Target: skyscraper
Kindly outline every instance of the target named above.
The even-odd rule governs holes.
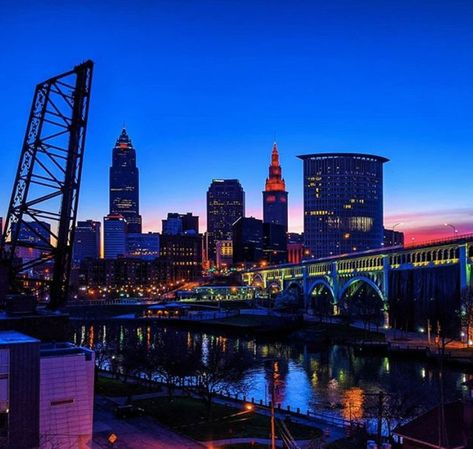
[[[377,248],[381,247],[383,242],[383,164],[389,160],[375,155],[348,153],[322,153],[298,156],[304,162],[304,244],[315,258],[324,257]]]
[[[105,259],[114,259],[120,256],[125,256],[128,250],[127,243],[127,224],[126,220],[123,216],[110,214],[104,218],[104,255]]]
[[[285,182],[282,176],[282,171],[279,159],[279,155],[276,143],[274,143],[272,151],[271,162],[269,169],[269,176],[266,180],[265,191],[263,191],[263,222],[283,225],[287,230],[288,224],[288,205],[287,201],[288,197],[288,193],[285,189]]]
[[[110,168],[110,202],[109,213],[122,215],[126,219],[128,232],[133,233],[141,233],[142,225],[141,217],[139,213],[139,171],[136,165],[136,153],[131,141],[125,129],[123,129],[113,149],[112,160],[112,165]]]
[[[101,237],[100,239],[101,229],[101,223],[93,220],[88,220],[86,221],[78,221],[76,226],[74,238],[73,251],[73,259],[74,263],[80,263],[82,259],[89,258],[96,259],[100,257]]]
[[[209,188],[207,194],[207,208],[208,258],[215,263],[216,240],[232,240],[232,226],[239,218],[244,216],[245,212],[245,195],[242,187],[240,183],[237,179],[214,179]]]

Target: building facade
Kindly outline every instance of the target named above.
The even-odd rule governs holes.
[[[104,255],[105,259],[114,259],[120,256],[124,256],[128,253],[127,238],[127,221],[122,215],[110,214],[104,218]]]
[[[241,264],[245,265],[258,264],[264,259],[263,250],[263,221],[252,217],[241,217],[233,224],[233,262],[235,266]]]
[[[153,260],[159,257],[160,241],[160,237],[159,233],[150,232],[146,233],[127,233],[127,253],[128,257],[136,258],[146,260]]]
[[[242,187],[239,181],[235,179],[214,179],[209,188],[207,194],[207,258],[215,264],[216,258],[216,241],[221,240],[232,240],[232,226],[240,217],[244,217],[245,213],[245,195]]]
[[[233,240],[216,240],[216,267],[219,269],[223,269],[231,267],[233,264]]]
[[[162,220],[162,233],[169,235],[177,235],[183,233],[192,233],[199,234],[199,217],[195,216],[191,213],[182,214],[178,213],[168,213],[167,218]]]
[[[72,447],[79,449],[90,448],[92,443],[95,359],[93,351],[67,343],[43,344],[38,340],[16,331],[0,331],[0,447],[7,449],[68,449]]]
[[[298,156],[303,160],[304,169],[304,243],[311,253],[311,257],[318,258],[378,248],[383,245],[383,164],[389,160],[385,158],[366,154],[344,153],[322,153]]]
[[[95,259],[100,257],[101,249],[101,223],[97,221],[89,220],[85,221],[78,221],[75,229],[73,249],[73,260],[75,264],[79,264],[84,258],[93,258]]]
[[[164,278],[169,282],[173,282],[185,280],[189,281],[198,279],[202,274],[202,235],[198,234],[182,234],[178,235],[162,235],[160,245],[160,257],[159,262],[162,270],[165,270]]]
[[[399,246],[404,246],[404,233],[399,231],[395,231],[394,229],[390,229],[384,228],[384,246],[386,247]]]
[[[263,222],[275,224],[284,226],[287,231],[288,225],[288,193],[286,190],[285,182],[282,176],[282,169],[279,160],[279,155],[276,143],[274,143],[272,151],[271,162],[269,169],[269,175],[266,180],[265,189],[263,192]]]
[[[142,220],[139,211],[139,171],[136,162],[136,152],[128,135],[125,129],[123,129],[112,151],[112,165],[110,168],[110,186],[109,213],[115,215],[121,215],[126,219],[128,232],[135,233],[141,233],[142,229]]]

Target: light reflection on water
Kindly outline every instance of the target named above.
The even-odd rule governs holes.
[[[248,399],[266,402],[270,400],[269,389],[271,375],[265,362],[276,359],[275,403],[286,409],[288,405],[294,410],[331,413],[349,420],[356,420],[366,416],[374,406],[379,391],[389,394],[403,392],[406,396],[410,395],[427,408],[436,404],[438,396],[438,371],[435,365],[420,361],[382,356],[356,356],[351,348],[338,345],[325,346],[279,343],[266,344],[240,338],[233,338],[171,328],[162,328],[152,325],[141,326],[131,325],[78,325],[71,335],[72,341],[91,347],[104,342],[121,350],[127,344],[143,343],[148,350],[158,336],[168,332],[174,333],[185,347],[198,351],[203,361],[207,359],[214,343],[224,348],[231,347],[249,353],[254,359],[256,365],[245,374],[250,386],[246,395]],[[451,400],[460,397],[464,390],[461,383],[473,376],[464,370],[447,368],[444,373],[446,397]]]

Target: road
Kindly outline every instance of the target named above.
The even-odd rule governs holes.
[[[96,400],[94,414],[94,424],[93,449],[111,449],[112,446],[107,441],[108,436],[113,432],[118,436],[118,440],[113,447],[113,449],[201,449],[205,447],[199,443],[177,434],[162,426],[157,423],[152,418],[144,417],[122,420],[115,418],[113,412],[113,403],[108,399],[101,397],[97,397]]]

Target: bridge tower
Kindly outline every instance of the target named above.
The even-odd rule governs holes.
[[[65,301],[69,284],[72,250],[79,195],[93,68],[93,61],[86,61],[71,70],[40,83],[36,87],[8,210],[2,244],[9,272],[11,288],[21,276],[25,282],[49,283],[49,307],[55,309]],[[40,279],[34,278],[41,271]]]

